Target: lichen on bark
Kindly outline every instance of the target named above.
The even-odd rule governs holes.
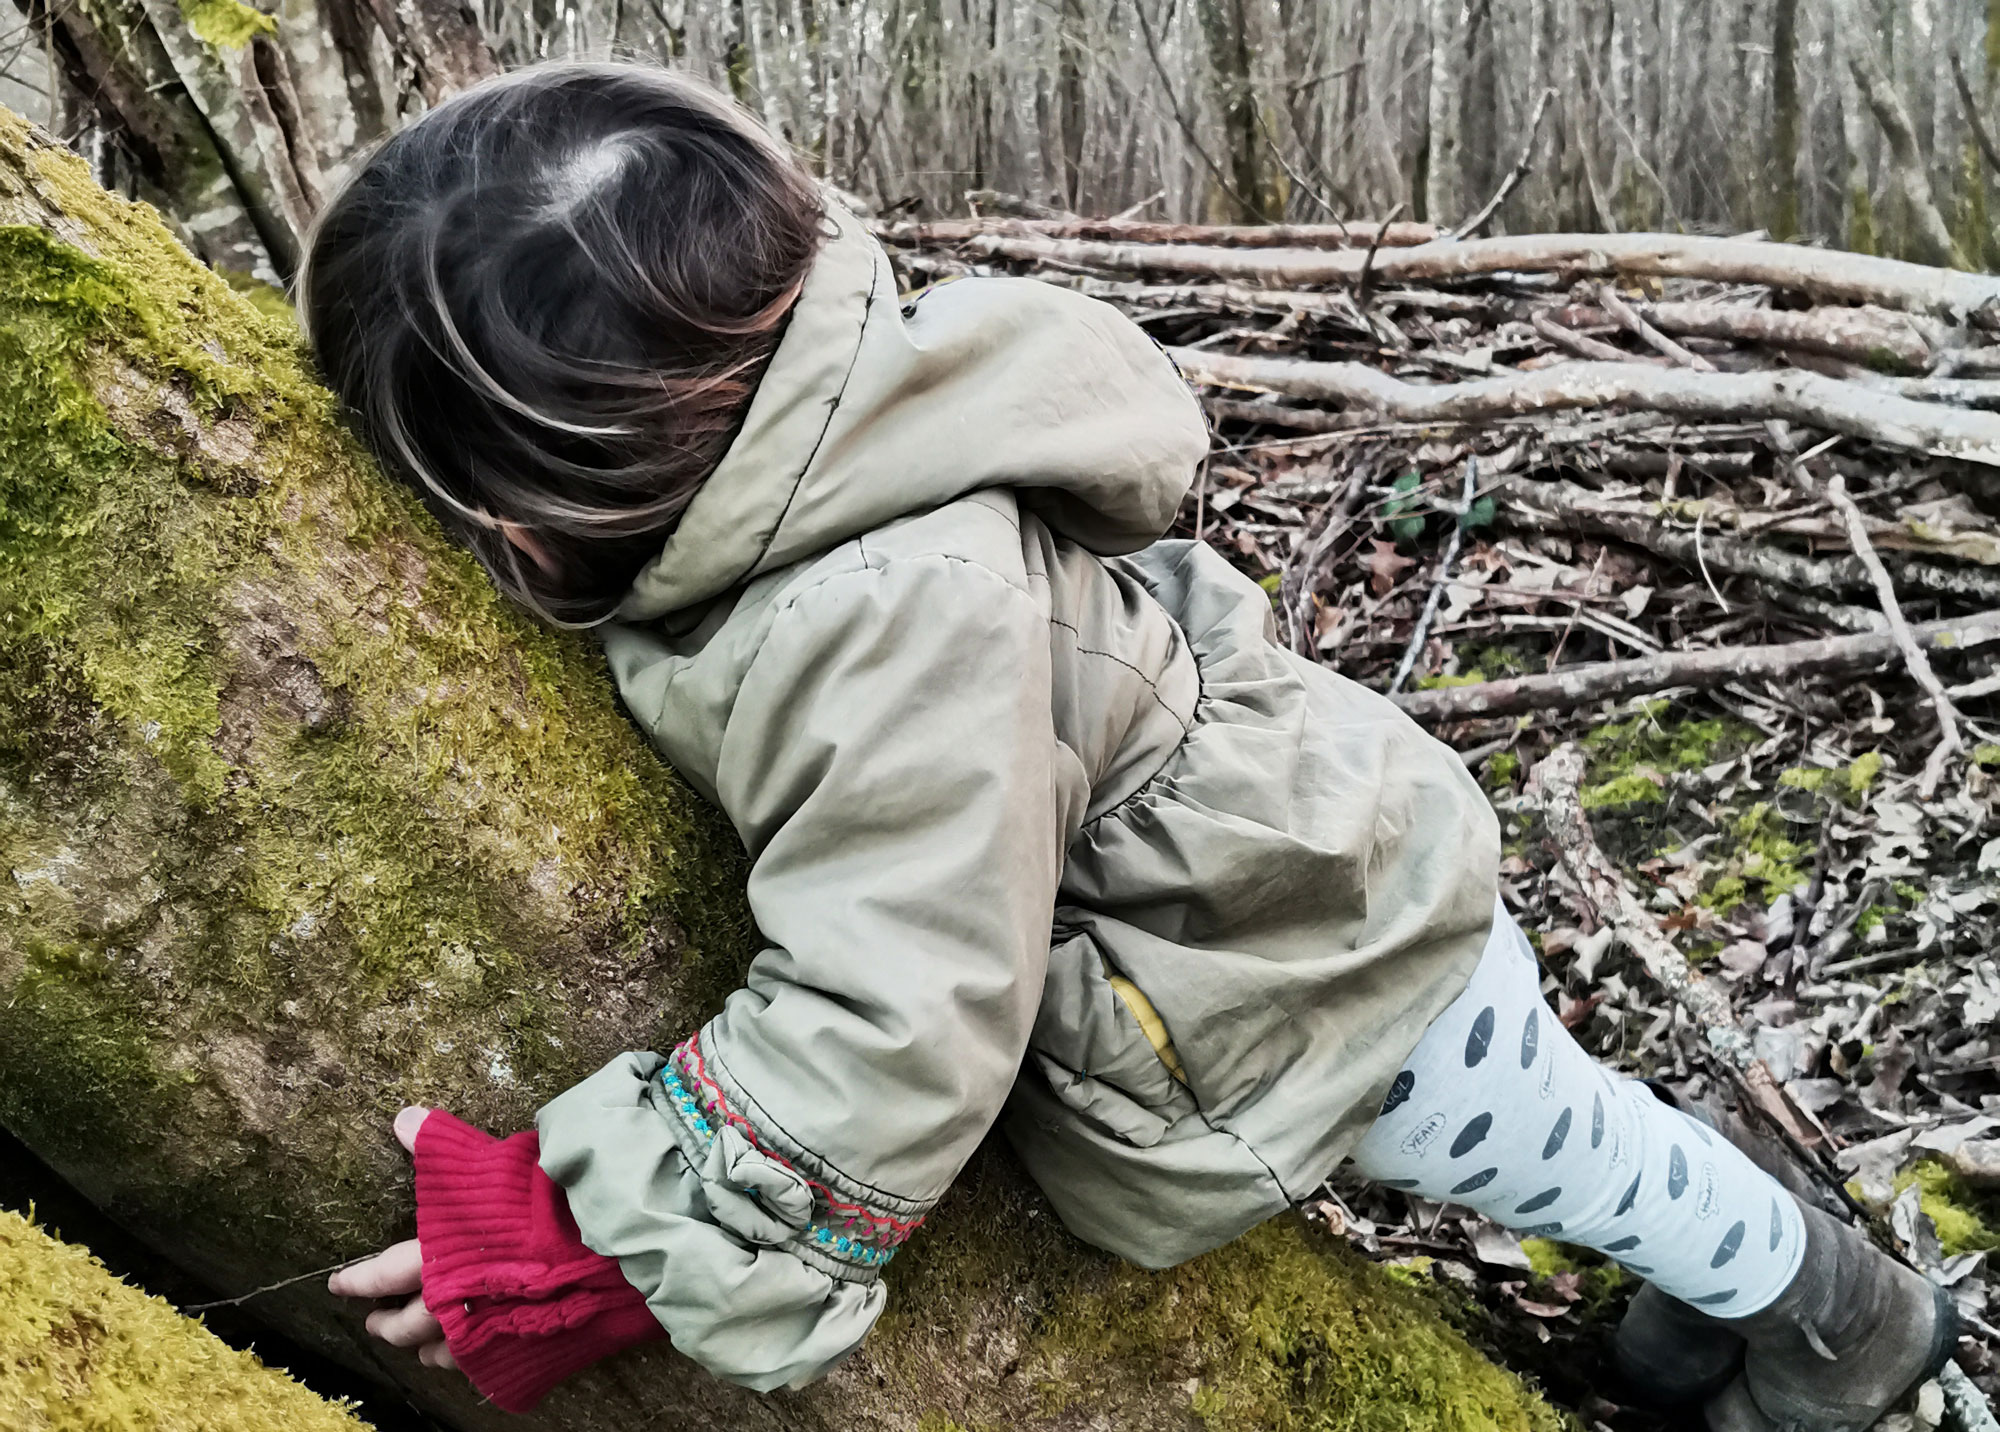
[[[753,942],[734,836],[655,756],[616,706],[594,647],[523,620],[403,491],[383,482],[343,432],[290,327],[260,313],[176,246],[149,210],[102,194],[73,157],[0,110],[0,953],[0,1121],[159,1250],[234,1292],[362,1252],[409,1231],[408,1174],[387,1122],[404,1100],[440,1104],[501,1133],[618,1049],[651,1046],[698,1023],[739,979]],[[894,1272],[889,1316],[858,1357],[814,1389],[762,1398],[719,1384],[661,1348],[574,1379],[530,1419],[502,1419],[452,1379],[369,1342],[348,1310],[310,1281],[257,1301],[295,1340],[397,1383],[452,1426],[610,1430],[673,1410],[678,1427],[1071,1426],[1108,1414],[1128,1428],[1554,1428],[1556,1416],[1515,1378],[1482,1359],[1423,1303],[1340,1245],[1323,1246],[1284,1222],[1176,1271],[1144,1274],[1070,1240],[1004,1152],[986,1149]]]

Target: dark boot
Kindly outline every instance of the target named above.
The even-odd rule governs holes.
[[[1802,1206],[1806,1234],[1804,1258],[1798,1276],[1773,1305],[1743,1318],[1717,1320],[1746,1339],[1744,1371],[1705,1409],[1713,1432],[1862,1432],[1920,1383],[1935,1374],[1950,1355],[1957,1339],[1956,1316],[1948,1294],[1873,1245],[1862,1232],[1812,1207]]]
[[[1727,1387],[1744,1363],[1745,1342],[1729,1325],[1665,1293],[1651,1284],[1644,1284],[1632,1300],[1612,1339],[1614,1359],[1625,1383],[1627,1404],[1650,1410],[1692,1405],[1710,1399]]]

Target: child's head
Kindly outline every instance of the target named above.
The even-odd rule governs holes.
[[[586,624],[608,616],[641,566],[656,553],[737,429],[822,237],[821,196],[812,178],[748,116],[707,87],[659,69],[623,64],[556,64],[519,71],[455,97],[385,142],[327,207],[310,237],[299,306],[328,381],[356,415],[367,442],[476,553],[504,588],[552,620]]]

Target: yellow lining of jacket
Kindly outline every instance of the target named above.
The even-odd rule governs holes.
[[[1147,996],[1123,976],[1108,975],[1108,982],[1136,1019],[1149,1042],[1172,1076],[1185,1086],[1187,1081],[1181,1061],[1172,1043],[1163,1020]]]

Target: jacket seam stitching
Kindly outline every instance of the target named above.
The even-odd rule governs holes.
[[[756,559],[747,570],[752,574],[761,567],[780,534],[805,478],[825,440],[858,364],[860,350],[873,314],[876,296],[880,286],[881,264],[871,251],[870,260],[870,283],[860,321],[855,332],[854,346],[839,385],[829,402],[821,430],[793,479],[790,491],[773,527],[760,546]]]
[[[1169,613],[1168,618],[1193,662],[1197,685],[1193,716],[1183,727],[1183,737],[1162,760],[1158,768],[1128,794],[1096,816],[1082,823],[1071,838],[1072,843],[1098,824],[1123,811],[1162,782],[1169,766],[1204,720],[1203,710],[1208,703],[1205,678],[1199,657],[1178,621]]]
[[[1082,646],[1080,639],[1082,634],[1076,626],[1051,615],[1047,618],[1050,625],[1066,630],[1079,639],[1076,649],[1079,654],[1103,658],[1130,671],[1141,679],[1158,705],[1172,718],[1181,729],[1184,737],[1192,730],[1192,724],[1166,703],[1153,679],[1137,666],[1113,653]]]
[[[788,613],[806,598],[837,581],[865,575],[880,575],[896,569],[907,569],[926,562],[955,563],[986,575],[1021,597],[1033,601],[1032,595],[1003,572],[984,562],[948,553],[925,553],[891,557],[870,557],[858,538],[853,543],[865,566],[827,573],[813,580],[810,584],[790,593],[771,610],[773,620]]]

